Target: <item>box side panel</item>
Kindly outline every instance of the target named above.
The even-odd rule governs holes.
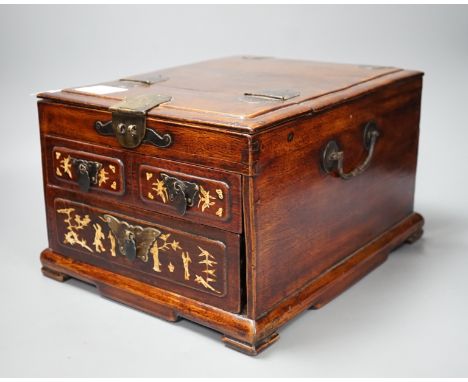
[[[47,164],[48,162],[47,157],[46,138],[45,140],[43,117],[42,111],[40,106],[40,102],[38,102],[39,131],[40,135],[41,155],[42,176],[43,184],[44,205],[47,225],[48,247],[50,247],[53,239],[53,234],[52,227],[50,223],[52,219],[52,215],[48,208],[47,201],[46,193],[48,178]]]
[[[251,232],[247,255],[248,317],[258,318],[270,310],[283,299],[293,294],[309,282],[412,213],[417,155],[422,80],[420,76],[389,85],[374,93],[308,119],[292,121],[273,130],[257,136],[260,146],[254,170],[258,175],[245,182],[244,201],[251,200],[250,213],[246,214],[246,232]],[[344,154],[344,171],[350,172],[364,161],[368,153],[363,144],[363,128],[368,121],[374,121],[380,133],[370,165],[363,173],[345,181],[335,174],[327,174],[321,166],[323,151],[329,140],[335,140]]]

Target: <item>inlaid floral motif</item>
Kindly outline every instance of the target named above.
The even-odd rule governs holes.
[[[101,168],[101,169],[98,174],[98,184],[99,188],[102,184],[105,184],[109,179],[108,175],[109,175],[105,168]]]
[[[73,165],[73,158],[77,159],[81,159],[99,162],[102,166],[97,173],[97,182],[91,186],[112,192],[121,192],[123,183],[121,179],[121,167],[117,165],[116,160],[110,158],[106,160],[103,158],[90,155],[64,148],[56,148],[53,152],[53,161],[54,171],[57,178],[68,181],[77,181],[78,176]]]
[[[200,185],[200,195],[198,203],[198,208],[202,208],[201,209],[203,213],[207,207],[208,209],[216,203],[211,200],[215,200],[216,198],[210,195],[210,191],[205,190],[202,185],[201,187]]]
[[[98,223],[93,224],[93,226],[95,230],[95,232],[93,244],[95,248],[96,252],[100,253],[105,251],[105,248],[102,241],[105,237],[102,231],[102,226]]]
[[[66,215],[64,222],[66,225],[66,229],[67,231],[64,236],[63,242],[72,246],[78,245],[86,249],[91,252],[94,252],[89,246],[84,238],[80,237],[80,233],[84,228],[88,226],[91,220],[87,214],[83,218],[78,214],[74,213],[75,209],[73,208],[65,208],[57,210],[58,213]]]
[[[206,268],[200,271],[206,275],[203,276],[195,275],[195,282],[200,284],[209,289],[215,292],[219,293],[219,291],[215,290],[211,284],[211,282],[216,282],[216,271],[215,267],[217,263],[214,257],[207,251],[200,247],[199,246],[200,253],[198,256],[202,258],[198,263],[200,264],[204,264]]]
[[[190,181],[197,183],[199,187],[198,200],[188,211],[196,211],[202,214],[208,214],[216,218],[225,218],[226,206],[224,191],[219,188],[210,189],[207,184],[203,184],[195,180],[186,179]],[[157,202],[167,205],[171,204],[167,189],[162,178],[158,172],[145,170],[143,172],[141,177],[142,181],[142,197],[148,201]]]
[[[166,203],[167,202],[169,198],[168,196],[167,189],[164,185],[164,183],[161,179],[157,179],[152,185],[153,186],[152,189],[153,190],[155,191],[157,196],[158,196],[162,199],[163,203]]]

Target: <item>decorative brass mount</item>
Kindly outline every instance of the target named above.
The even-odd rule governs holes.
[[[102,164],[98,162],[85,160],[83,159],[71,158],[72,165],[73,165],[76,171],[78,184],[82,192],[88,192],[91,185],[96,185],[98,181],[98,177],[97,176],[99,171],[102,167]]]
[[[173,204],[181,216],[186,213],[187,207],[191,207],[195,205],[198,200],[199,196],[199,186],[196,184],[191,182],[179,180],[178,178],[172,177],[166,174],[162,173],[160,175],[163,181],[168,193],[169,199]]]
[[[146,115],[147,111],[163,103],[170,101],[173,97],[156,94],[128,98],[110,107],[112,114],[112,121],[105,122],[99,121],[95,121],[95,129],[99,134],[104,135],[116,136],[119,143],[126,148],[133,148],[137,147],[142,143],[149,143],[161,148],[169,147],[173,142],[171,134],[161,135],[155,131],[146,127]]]
[[[147,263],[148,259],[148,252],[152,244],[161,233],[159,230],[148,227],[144,228],[136,225],[131,225],[128,223],[120,220],[111,215],[105,214],[103,217],[116,239],[117,239],[118,247],[120,254],[133,261],[137,258]]]

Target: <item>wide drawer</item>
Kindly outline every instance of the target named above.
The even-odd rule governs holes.
[[[97,207],[84,203],[77,202],[76,194],[48,187],[46,193],[49,206],[49,221],[53,223],[49,228],[49,241],[52,249],[67,256],[140,280],[147,283],[209,304],[233,312],[240,312],[240,237],[236,234],[179,221],[158,214],[122,207],[118,208],[106,203]]]
[[[241,179],[241,175],[228,172],[200,167],[152,157],[131,152],[104,147],[47,135],[44,139],[47,183],[62,188],[80,192],[92,198],[117,200],[130,206],[151,210],[156,212],[238,233],[242,233]],[[191,187],[192,193],[180,191],[185,184]],[[181,202],[184,207],[181,211]]]

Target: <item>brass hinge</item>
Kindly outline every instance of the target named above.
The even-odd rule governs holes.
[[[112,121],[106,122],[97,121],[95,125],[96,131],[103,135],[115,135],[118,141],[123,147],[130,148],[134,148],[138,146],[143,142],[151,143],[158,147],[167,147],[171,145],[172,141],[172,137],[168,134],[161,135],[151,129],[146,129],[146,115],[149,110],[163,103],[171,101],[172,97],[158,94],[143,95],[127,98],[109,108],[112,113]]]
[[[127,77],[119,79],[119,81],[132,82],[134,82],[146,85],[152,85],[156,83],[165,81],[169,79],[169,77],[166,77],[160,74],[157,74],[152,73],[148,74],[141,74]]]
[[[300,93],[294,90],[288,89],[280,89],[278,90],[268,90],[252,91],[244,92],[244,98],[248,101],[263,101],[261,100],[270,101],[285,101],[296,97],[300,95]]]

